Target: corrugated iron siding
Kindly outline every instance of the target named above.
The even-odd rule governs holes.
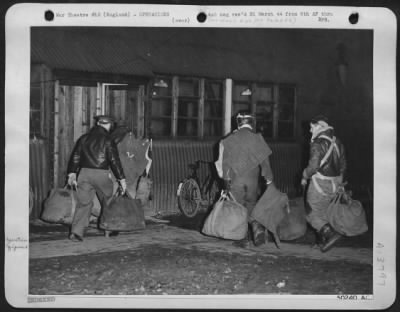
[[[153,210],[157,213],[159,212],[165,214],[177,212],[178,208],[176,192],[178,184],[188,175],[188,164],[192,163],[197,160],[215,161],[217,154],[215,153],[217,141],[154,141],[152,155],[153,161],[151,173],[154,182],[153,187]],[[275,178],[275,183],[280,190],[293,196],[297,193],[298,177],[301,170],[300,148],[298,144],[292,143],[269,143],[273,153],[271,159],[271,163]],[[202,179],[207,175],[208,170],[206,165],[201,165],[199,172],[200,179]]]
[[[301,166],[301,149],[299,144],[293,143],[268,143],[272,150],[272,154],[270,159],[272,170],[273,170],[275,183],[278,189],[283,192],[288,194],[289,197],[293,197],[298,195],[302,169]]]
[[[41,212],[44,199],[46,198],[49,191],[50,186],[49,175],[50,172],[48,155],[47,148],[47,141],[40,139],[34,139],[30,141],[30,153],[29,158],[30,162],[29,177],[29,182],[33,192],[33,207],[31,217],[35,219],[40,217]]]
[[[189,173],[188,164],[192,163],[197,160],[214,161],[213,150],[213,146],[217,143],[214,141],[201,141],[197,142],[193,141],[154,141],[153,146],[152,155],[153,161],[151,173],[153,180],[153,208],[155,212],[169,213],[178,211],[176,192],[179,182],[183,180]],[[200,178],[204,178],[207,173],[207,167],[202,164],[198,173]]]

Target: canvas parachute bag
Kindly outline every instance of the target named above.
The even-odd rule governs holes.
[[[139,199],[142,205],[146,205],[150,199],[151,195],[152,186],[153,182],[152,181],[148,175],[142,175],[139,179],[136,192],[136,199]]]
[[[43,210],[41,215],[41,219],[47,222],[56,223],[71,224],[75,212],[77,201],[76,189],[66,186],[63,188],[56,188],[52,189],[48,197],[45,201]]]
[[[269,231],[273,234],[277,246],[280,247],[280,240],[292,240],[297,238],[303,236],[307,228],[304,207],[298,206],[290,207],[287,194],[279,191],[273,182],[271,183],[258,201],[251,214],[252,218],[264,226]]]
[[[102,212],[100,216],[99,227],[104,230],[115,231],[130,231],[144,229],[145,225],[144,212],[139,199],[135,199],[130,196],[128,192],[122,195],[119,188],[114,194],[104,205]]]
[[[362,234],[366,232],[368,228],[365,211],[360,201],[352,199],[350,195],[346,193],[343,186],[338,188],[338,190],[335,196],[328,207],[327,212],[328,221],[335,230],[339,233],[346,236],[354,236]]]
[[[306,233],[307,229],[306,213],[304,204],[299,201],[293,200],[288,203],[284,210],[284,218],[279,224],[277,228],[277,233],[280,240],[284,241],[288,241],[297,239],[301,237]]]
[[[226,191],[223,191],[218,201],[214,205],[210,213],[207,217],[203,226],[202,231],[205,235],[234,240],[240,240],[246,237],[248,226],[248,213],[247,209],[236,201],[231,193]]]
[[[344,187],[345,183],[339,185],[338,189],[327,210],[327,216],[329,224],[339,233],[346,236],[355,236],[366,232],[368,229],[365,212],[363,207],[360,201],[353,200],[350,195],[346,192]],[[335,149],[338,154],[339,150],[336,144],[336,137],[332,139],[326,136],[319,136],[328,139],[331,143],[330,147],[321,162],[321,166],[325,163]],[[314,178],[313,182],[319,192],[323,193]]]

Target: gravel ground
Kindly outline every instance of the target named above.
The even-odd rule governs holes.
[[[151,248],[132,251],[121,251],[108,253],[58,257],[47,259],[34,259],[30,261],[29,294],[48,295],[66,294],[73,295],[184,295],[219,294],[273,294],[277,293],[298,294],[372,294],[372,266],[348,261],[326,261],[286,256],[282,257],[260,256],[254,257],[215,252],[170,248],[155,245]]]

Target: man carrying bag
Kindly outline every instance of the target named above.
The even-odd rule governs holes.
[[[88,227],[94,198],[97,194],[102,204],[109,201],[113,194],[113,182],[111,178],[109,170],[111,169],[119,183],[123,194],[126,190],[126,181],[116,145],[109,133],[112,127],[113,119],[108,116],[103,115],[95,117],[97,124],[86,134],[80,137],[75,146],[68,165],[68,185],[77,185],[77,195],[78,203],[74,214],[69,237],[72,241],[83,241],[84,231]],[[110,231],[105,231],[106,238],[110,235]]]
[[[219,176],[225,180],[225,188],[231,193],[238,203],[245,207],[248,211],[248,222],[250,225],[252,237],[255,246],[265,244],[265,227],[250,216],[258,200],[258,194],[260,187],[259,182],[260,174],[264,179],[265,183],[269,184],[272,183],[273,175],[268,157],[273,153],[261,134],[255,132],[253,128],[254,120],[254,116],[249,113],[243,112],[236,116],[238,129],[220,141],[219,148],[219,158],[215,163]],[[250,242],[250,235],[247,235],[245,239],[234,243],[235,246],[247,248]]]

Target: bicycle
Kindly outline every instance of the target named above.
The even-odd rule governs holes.
[[[213,162],[204,161],[202,160],[198,160],[188,165],[189,171],[189,175],[183,181],[179,183],[177,191],[178,203],[179,208],[186,217],[193,218],[201,211],[207,211],[209,207],[211,207],[216,199],[216,197],[220,190],[220,182]],[[200,164],[206,164],[208,167],[208,173],[202,184],[197,174],[197,170],[200,168]]]

